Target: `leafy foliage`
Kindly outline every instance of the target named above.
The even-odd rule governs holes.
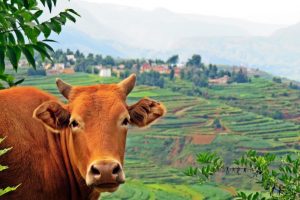
[[[19,61],[23,55],[31,66],[35,69],[36,68],[35,53],[39,53],[43,60],[46,58],[51,59],[49,52],[53,51],[52,47],[47,43],[55,41],[48,39],[52,32],[59,34],[62,30],[62,26],[65,25],[68,20],[74,22],[76,21],[75,17],[80,15],[71,9],[67,9],[61,12],[57,15],[45,21],[40,20],[44,12],[44,10],[38,6],[39,1],[35,0],[26,0],[22,1],[9,0],[5,1],[0,1],[0,79],[10,87],[21,83],[23,81],[14,81],[13,77],[5,73],[5,68],[9,62],[16,72],[18,68]],[[43,6],[49,9],[50,12],[56,4],[57,0],[40,0]],[[0,87],[3,88],[3,83]]]
[[[160,73],[153,71],[149,71],[151,72],[145,72],[139,75],[137,79],[137,83],[142,85],[157,86],[161,88],[165,87],[164,86],[164,79],[160,74]]]
[[[0,187],[0,196],[2,196],[7,193],[12,191],[16,190],[18,186],[14,186],[16,187],[8,187],[1,189]],[[4,148],[6,149],[1,149],[0,152],[0,156],[1,156],[10,151],[13,148]],[[4,166],[0,164],[0,172],[5,170],[9,168],[6,166]],[[0,143],[4,141],[5,138],[0,138]]]
[[[300,199],[300,153],[293,154],[289,154],[278,160],[274,154],[269,154],[259,155],[255,150],[250,150],[240,158],[235,160],[233,164],[252,172],[257,182],[261,187],[263,191],[247,194],[244,192],[238,192],[235,199],[240,200],[277,200]],[[220,157],[213,153],[202,153],[197,156],[197,161],[202,167],[195,168],[191,167],[186,170],[185,174],[189,176],[198,176],[202,182],[207,180],[223,167],[223,162]]]
[[[206,153],[201,153],[197,155],[197,159],[196,160],[199,164],[200,162],[200,167],[190,167],[186,169],[184,173],[188,176],[194,176],[198,177],[199,181],[202,183],[209,180],[210,177],[222,168],[224,167],[224,162],[214,153],[204,152]]]

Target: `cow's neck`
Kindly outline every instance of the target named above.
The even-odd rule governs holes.
[[[69,173],[67,175],[69,180],[68,181],[70,184],[71,195],[72,195],[71,199],[87,199],[90,195],[92,192],[92,190],[86,186],[85,181],[81,176],[78,169],[73,162],[71,158],[70,152],[74,152],[73,151],[72,147],[70,147],[69,142],[71,135],[70,131],[67,129],[60,133],[60,141],[63,158],[67,173]]]

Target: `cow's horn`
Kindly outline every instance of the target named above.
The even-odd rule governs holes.
[[[61,80],[62,79],[57,78],[56,81],[57,86],[60,93],[67,99],[69,99],[69,95],[72,88],[72,86],[68,84]]]
[[[118,84],[124,91],[127,96],[130,92],[131,92],[135,85],[136,81],[136,76],[135,74],[131,74],[130,76],[122,81]]]

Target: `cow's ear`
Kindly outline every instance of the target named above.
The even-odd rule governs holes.
[[[43,103],[34,110],[33,117],[41,121],[46,127],[55,132],[58,132],[69,125],[70,114],[62,105],[57,102],[53,101],[48,101]]]
[[[131,106],[128,107],[128,109],[130,117],[130,124],[135,125],[139,127],[143,127],[149,125],[159,118],[163,116],[166,112],[165,108],[162,104],[148,98],[143,98],[135,104]]]

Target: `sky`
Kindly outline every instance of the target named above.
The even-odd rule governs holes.
[[[245,20],[249,20],[255,22],[265,23],[272,24],[291,25],[300,22],[300,0],[80,0],[83,1],[87,1],[99,3],[107,3],[141,8],[150,10],[158,8],[163,8],[179,13],[186,13],[202,15],[216,16],[220,17],[233,18]]]

